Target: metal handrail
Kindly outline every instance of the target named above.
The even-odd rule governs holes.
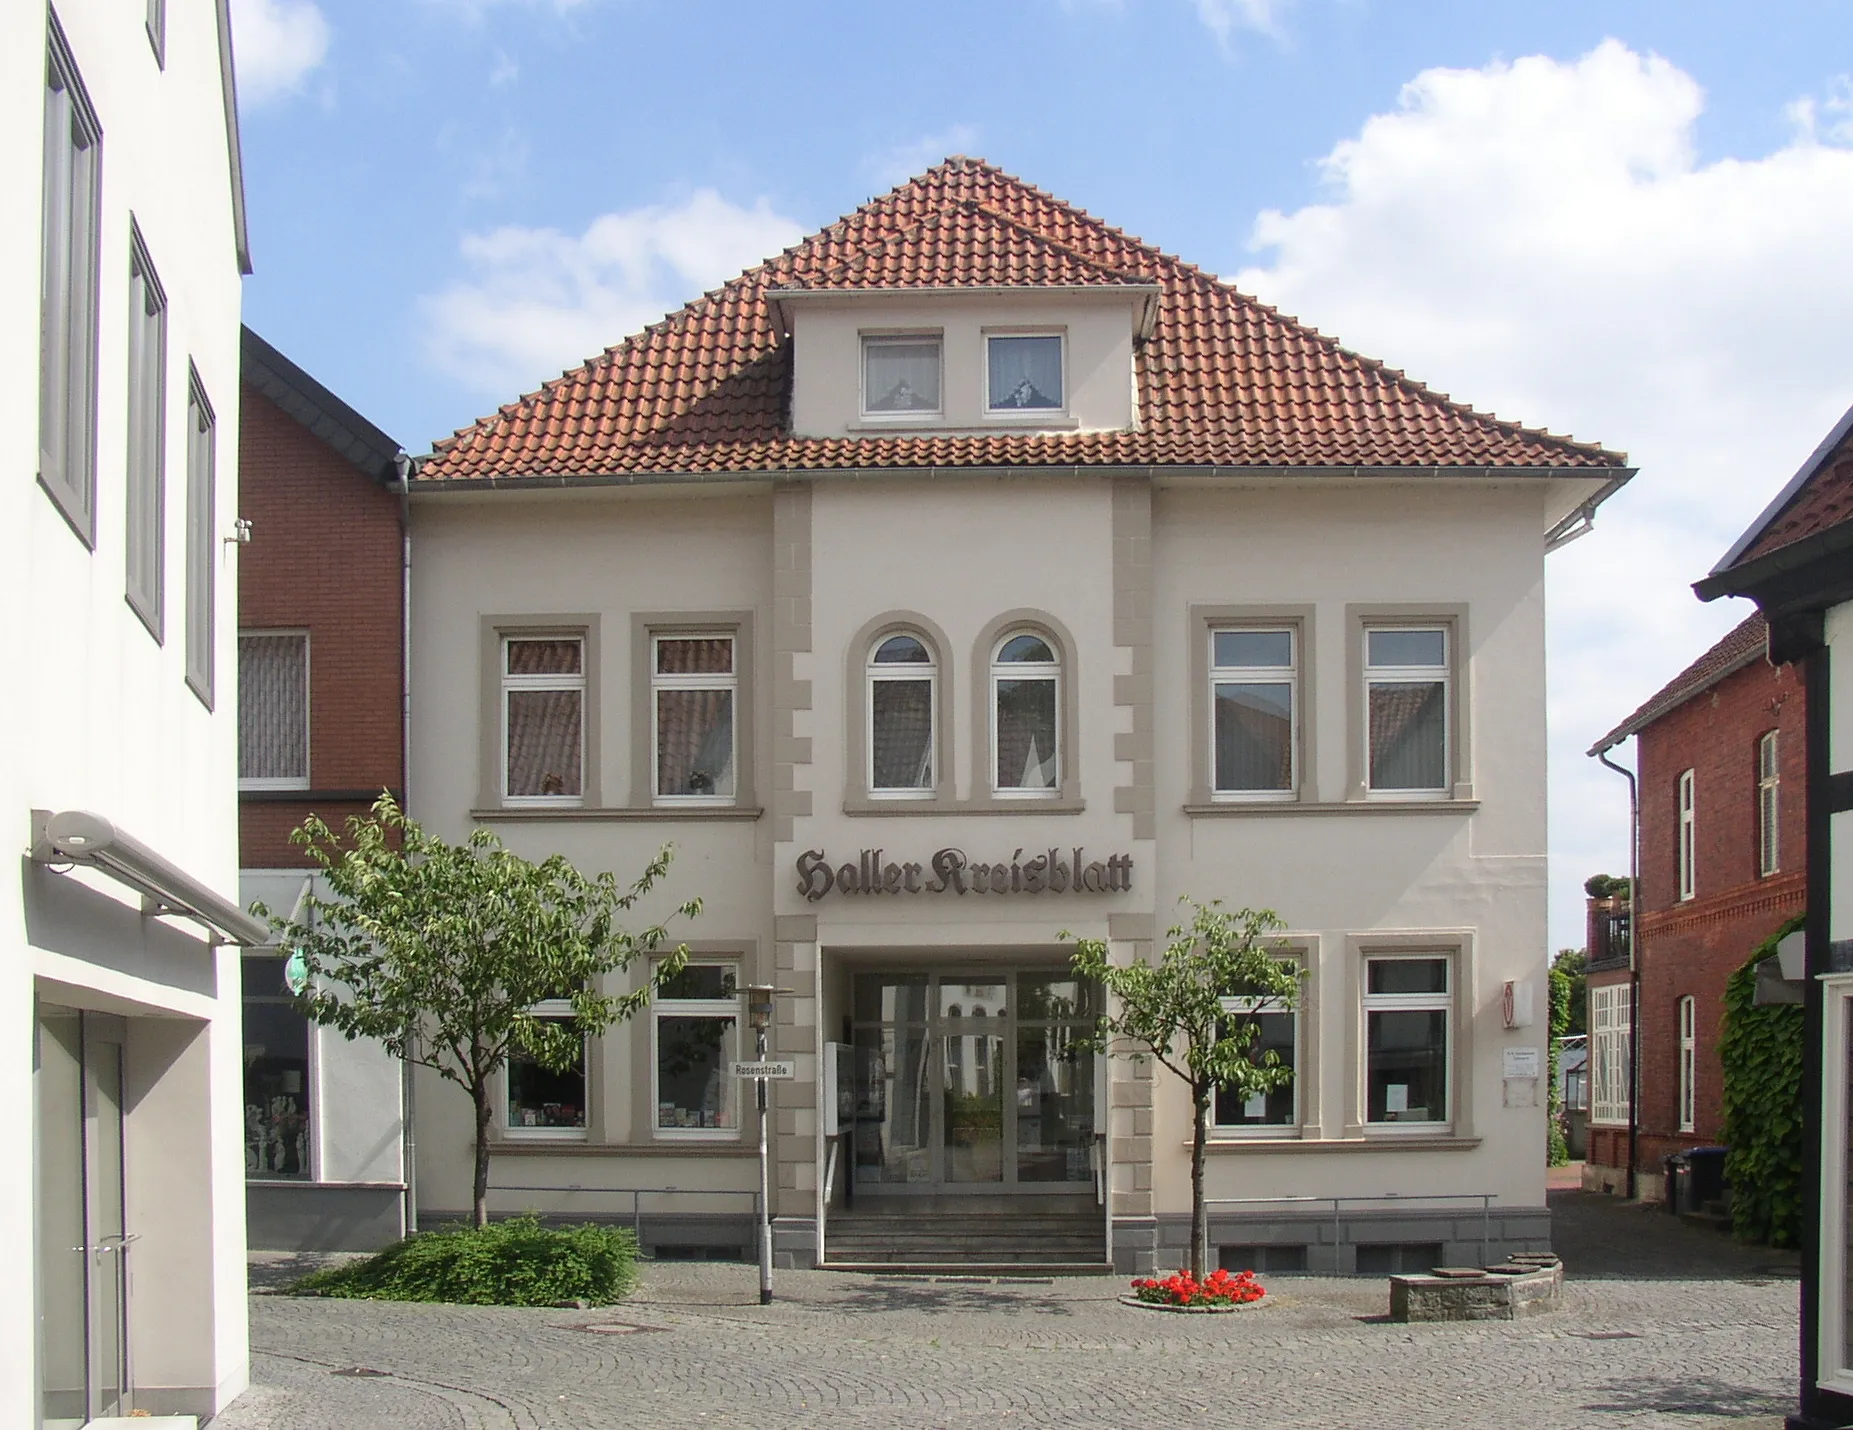
[[[1344,1244],[1341,1215],[1341,1203],[1357,1203],[1455,1201],[1480,1201],[1482,1213],[1482,1235],[1481,1260],[1483,1265],[1488,1258],[1490,1246],[1490,1203],[1498,1197],[1492,1193],[1410,1194],[1388,1193],[1389,1194],[1332,1196],[1292,1195],[1273,1197],[1205,1198],[1205,1208],[1220,1205],[1272,1205],[1306,1203],[1331,1204],[1336,1268],[1337,1249]]]
[[[589,1194],[630,1198],[630,1213],[633,1230],[641,1240],[645,1197],[662,1196],[679,1198],[696,1197],[734,1197],[748,1199],[750,1215],[757,1216],[760,1210],[760,1199],[757,1189],[680,1188],[671,1186],[643,1188],[574,1184],[560,1185],[491,1183],[485,1188],[488,1193],[528,1192],[554,1194]]]

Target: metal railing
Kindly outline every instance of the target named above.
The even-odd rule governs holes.
[[[492,1196],[503,1193],[534,1193],[552,1196],[580,1196],[598,1198],[628,1198],[628,1217],[641,1245],[647,1198],[677,1199],[727,1197],[739,1199],[742,1218],[757,1218],[761,1206],[757,1189],[682,1188],[667,1186],[646,1188],[597,1186],[576,1183],[551,1185],[545,1184],[491,1182],[486,1189]],[[621,1205],[615,1212],[603,1211],[604,1216],[623,1217],[627,1209]],[[671,1214],[671,1209],[659,1206],[653,1212],[659,1217]],[[570,1210],[550,1209],[546,1215],[572,1214]],[[684,1207],[674,1209],[678,1212],[690,1210]]]
[[[1273,1197],[1205,1198],[1206,1210],[1219,1206],[1308,1204],[1331,1205],[1335,1272],[1341,1261],[1338,1252],[1345,1244],[1341,1212],[1343,1204],[1364,1203],[1393,1203],[1401,1205],[1430,1202],[1478,1201],[1481,1205],[1481,1263],[1488,1261],[1490,1244],[1490,1204],[1498,1195],[1490,1193],[1409,1194],[1390,1194],[1330,1196],[1296,1195]]]

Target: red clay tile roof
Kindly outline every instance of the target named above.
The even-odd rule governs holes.
[[[1766,655],[1768,632],[1764,614],[1755,611],[1587,751],[1592,756],[1623,741],[1752,662]]]
[[[1740,565],[1853,519],[1853,436],[1820,463],[1787,505],[1764,527],[1760,535],[1736,560]]]
[[[425,481],[614,475],[767,472],[839,468],[1046,465],[1410,466],[1617,469],[1626,462],[1619,454],[1482,415],[1340,345],[1196,269],[976,159],[954,157],[438,445],[419,473]],[[793,438],[787,429],[790,353],[771,310],[779,289],[1007,286],[1157,285],[1162,289],[1154,331],[1136,355],[1141,425],[1133,431],[959,435],[901,434],[862,438]]]

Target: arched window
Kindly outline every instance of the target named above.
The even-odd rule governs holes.
[[[889,797],[931,797],[937,780],[934,766],[937,665],[930,645],[918,635],[901,631],[878,640],[867,665],[868,696],[868,786],[871,794]]]
[[[1053,640],[1037,632],[1022,630],[1005,634],[994,653],[991,666],[992,745],[995,752],[994,789],[1000,793],[1036,795],[1056,793],[1060,783],[1058,713],[1060,706],[1060,662]]]

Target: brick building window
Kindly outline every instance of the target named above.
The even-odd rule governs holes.
[[[1631,1045],[1631,1011],[1628,984],[1614,984],[1589,988],[1589,1012],[1590,1124],[1595,1125],[1624,1125],[1628,1122]]]
[[[1696,1125],[1696,1019],[1695,1000],[1691,995],[1678,999],[1678,1127],[1681,1132],[1694,1132]]]
[[[239,683],[239,785],[241,789],[300,789],[309,787],[309,637],[307,632],[240,632],[238,639]]]
[[[1695,896],[1695,773],[1689,768],[1679,776],[1677,787],[1677,844],[1676,857],[1679,901],[1690,900]]]
[[[1759,875],[1765,877],[1778,873],[1780,866],[1779,829],[1780,799],[1780,781],[1778,755],[1778,732],[1772,730],[1761,737],[1758,746]]]

